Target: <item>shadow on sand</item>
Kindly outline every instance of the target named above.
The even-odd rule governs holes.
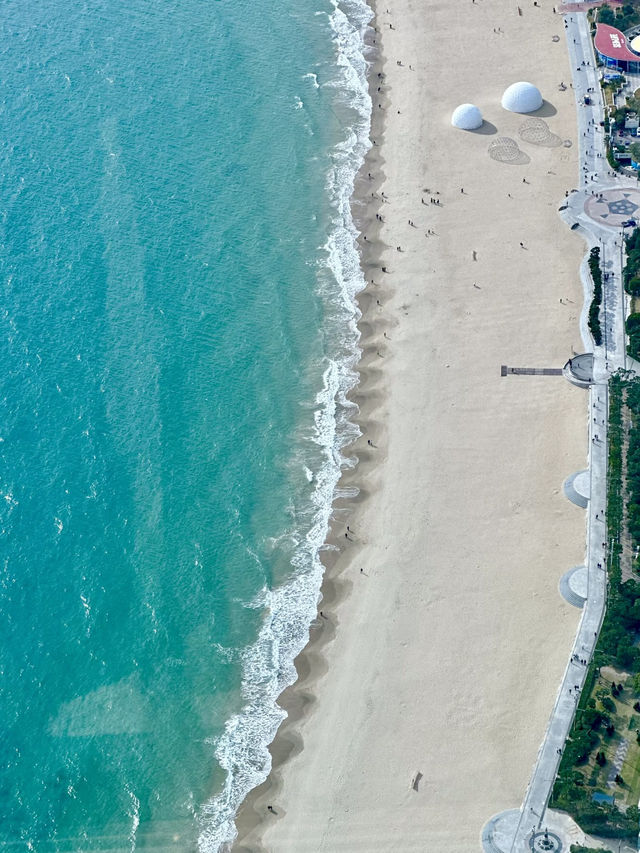
[[[505,165],[526,165],[531,162],[530,158],[524,151],[519,151],[517,154],[512,156],[508,159],[504,159],[490,155],[489,156],[497,162],[501,163]]]
[[[469,132],[480,135],[495,135],[498,131],[496,126],[490,122],[484,120],[482,125],[478,128]]]
[[[551,103],[544,99],[542,106],[537,110],[529,114],[531,115],[541,117],[546,117],[553,116],[557,114],[557,109]]]

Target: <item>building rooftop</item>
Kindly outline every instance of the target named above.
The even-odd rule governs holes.
[[[597,51],[602,55],[608,58],[621,61],[631,61],[640,62],[640,54],[633,52],[628,45],[625,35],[619,30],[609,25],[598,23],[594,42]]]

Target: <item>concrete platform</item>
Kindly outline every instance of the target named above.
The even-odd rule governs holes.
[[[558,587],[561,595],[570,604],[581,609],[583,607],[588,595],[588,571],[586,566],[576,566],[567,571],[560,579]]]
[[[590,472],[587,468],[587,470],[574,473],[564,481],[563,488],[566,497],[574,504],[582,508],[587,508],[590,497]]]
[[[594,357],[593,353],[583,353],[568,360],[563,369],[563,374],[567,380],[579,387],[588,388],[595,382],[594,371]]]

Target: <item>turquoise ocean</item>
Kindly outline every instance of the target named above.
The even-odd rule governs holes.
[[[364,286],[349,207],[355,175],[368,148],[370,112],[364,40],[371,14],[363,0],[5,0],[0,17],[0,845],[2,851],[218,851],[235,836],[233,817],[244,796],[269,773],[268,745],[284,715],[274,700],[295,677],[292,659],[305,644],[317,610],[322,570],[319,559],[341,468],[352,463],[340,451],[358,432],[346,395],[357,381],[358,338],[355,294]]]

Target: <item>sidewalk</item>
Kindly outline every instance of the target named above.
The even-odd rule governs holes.
[[[592,296],[592,283],[586,258],[581,267],[585,298],[580,324],[585,350],[594,352],[594,382],[589,391],[589,451],[590,499],[587,509],[587,596],[578,630],[521,809],[501,813],[488,822],[483,831],[482,844],[486,853],[526,853],[533,850],[564,851],[582,835],[571,818],[546,811],[558,770],[563,748],[574,718],[577,705],[605,612],[606,594],[606,501],[608,404],[608,378],[614,372],[627,366],[624,325],[625,297],[622,288],[623,235],[618,228],[595,221],[585,210],[585,204],[593,195],[623,188],[629,182],[610,170],[606,157],[603,128],[599,126],[604,117],[598,71],[595,64],[586,14],[566,12],[565,25],[577,108],[580,173],[579,189],[570,192],[563,205],[562,217],[569,227],[578,227],[589,248],[599,245],[604,276],[601,315],[603,344],[594,348],[587,324],[589,306]],[[584,96],[588,94],[593,103],[584,105]]]

